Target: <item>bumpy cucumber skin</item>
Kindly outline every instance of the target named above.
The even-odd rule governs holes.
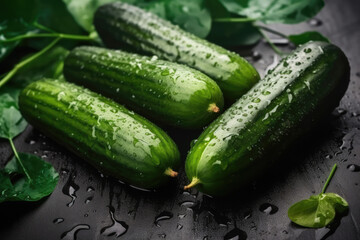
[[[216,81],[221,89],[226,100],[231,103],[247,92],[260,78],[258,73],[255,68],[244,59],[238,55],[219,46],[211,43],[185,31],[165,20],[160,18],[153,14],[131,5],[124,3],[117,2],[101,6],[96,12],[94,18],[94,25],[100,37],[107,46],[114,48],[121,48],[130,49],[137,52],[155,55],[164,59],[184,64],[201,71]]]
[[[65,61],[64,68],[64,75],[67,80],[82,85],[113,99],[118,102],[148,118],[156,121],[181,128],[186,128],[191,129],[200,128],[210,123],[220,112],[215,112],[208,109],[211,104],[215,104],[222,111],[224,102],[222,92],[215,82],[202,73],[186,66],[157,59],[124,52],[117,50],[116,51],[97,47],[77,47],[68,56]]]
[[[96,168],[105,173],[120,179],[134,186],[148,189],[155,188],[165,183],[170,178],[163,173],[168,168],[177,169],[179,165],[179,153],[176,145],[165,132],[144,118],[128,110],[124,107],[106,98],[74,84],[63,81],[48,79],[43,79],[27,86],[21,93],[19,97],[19,105],[22,114],[29,123],[80,157],[86,160]]]
[[[336,107],[346,90],[349,82],[350,67],[347,58],[339,48],[329,43],[312,42],[300,47],[293,53],[282,61],[245,95],[235,103],[206,129],[200,136],[188,155],[185,168],[188,179],[198,178],[201,182],[196,186],[200,191],[214,196],[225,195],[247,184],[265,172],[284,151],[300,136],[309,131],[313,126],[330,113],[332,109]]]

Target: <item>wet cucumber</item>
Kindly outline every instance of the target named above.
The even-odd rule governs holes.
[[[218,114],[223,107],[223,98],[221,90],[214,81],[201,72],[179,64],[138,55],[116,50],[117,51],[96,47],[77,47],[68,56],[65,61],[64,68],[64,74],[67,80],[87,87],[119,102],[131,109],[150,119],[170,125],[183,128],[200,128],[211,122]]]
[[[184,64],[201,71],[216,81],[221,89],[226,100],[233,102],[248,91],[260,78],[258,73],[255,68],[244,59],[238,55],[219,46],[211,43],[185,31],[165,20],[160,18],[153,14],[131,5],[124,3],[117,2],[101,6],[96,12],[94,18],[94,25],[100,37],[107,46],[113,48],[122,48],[134,50],[134,51],[158,56],[160,58]]]
[[[225,195],[238,188],[247,184],[265,172],[288,146],[309,130],[336,107],[347,88],[349,81],[349,74],[350,70],[347,58],[339,48],[329,43],[312,42],[300,47],[283,60],[246,94],[235,103],[206,129],[200,136],[188,155],[185,168],[187,176],[191,182],[185,189],[195,186],[201,191],[211,195]]]
[[[49,79],[45,79],[29,84],[21,93],[19,97],[19,105],[22,114],[29,123],[80,157],[86,160],[100,171],[120,179],[132,185],[142,188],[155,188],[168,181],[168,175],[174,176],[177,174],[171,169],[176,169],[179,165],[179,153],[177,147],[167,134],[149,121],[118,104],[106,98],[74,84],[63,81]]]

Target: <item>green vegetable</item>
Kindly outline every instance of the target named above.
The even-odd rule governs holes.
[[[253,66],[250,65],[247,61],[236,54],[228,51],[214,44],[210,43],[182,30],[178,27],[150,13],[144,11],[134,6],[122,3],[114,3],[101,6],[94,15],[94,24],[99,35],[107,46],[114,48],[124,47],[126,46],[137,51],[155,55],[164,59],[188,65],[203,72],[216,81],[223,92],[225,98],[232,102],[248,91],[259,79],[259,75]]]
[[[308,31],[310,32],[306,32],[296,35],[289,35],[288,38],[290,41],[296,45],[300,45],[306,43],[310,41],[317,41],[330,42],[329,39],[328,39],[318,32],[314,31]]]
[[[337,47],[331,44],[323,42],[311,42],[300,47],[284,59],[257,84],[210,125],[200,136],[188,155],[185,168],[187,176],[191,182],[186,188],[197,186],[199,190],[211,195],[222,195],[227,194],[252,181],[273,165],[276,159],[300,136],[307,132],[336,106],[347,88],[349,81],[349,63],[343,52]]]
[[[221,91],[215,82],[202,73],[183,65],[148,57],[144,57],[134,54],[95,47],[78,47],[72,51],[66,59],[64,69],[64,74],[67,80],[80,84],[122,103],[144,116],[169,125],[186,128],[201,128],[207,124],[216,117],[223,106],[223,97]]]
[[[334,220],[336,213],[341,214],[348,210],[348,204],[342,197],[337,194],[333,193],[325,193],[326,188],[334,173],[336,169],[336,164],[335,164],[325,185],[322,191],[319,195],[314,195],[307,199],[296,203],[289,208],[288,213],[289,218],[295,223],[304,227],[315,228],[319,228],[324,227],[329,224]]]
[[[58,180],[58,175],[52,166],[36,156],[17,152],[12,139],[25,130],[27,123],[22,117],[18,109],[16,101],[8,94],[2,94],[0,97],[0,138],[8,139],[15,155],[6,165],[4,169],[0,169],[0,202],[7,201],[36,201],[50,194],[54,189]]]
[[[138,187],[145,188],[155,188],[167,181],[169,176],[176,176],[176,172],[172,171],[179,166],[179,152],[174,142],[159,128],[142,117],[108,99],[79,86],[63,81],[47,79],[31,83],[23,90],[19,97],[20,110],[28,122],[71,151],[87,161],[101,171]]]

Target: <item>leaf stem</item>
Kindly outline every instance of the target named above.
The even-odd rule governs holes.
[[[13,69],[6,74],[0,81],[0,88],[5,84],[16,74],[18,70],[30,62],[34,60],[53,47],[60,39],[61,38],[57,38],[54,40],[48,45],[40,51],[27,58],[15,65]]]
[[[274,34],[284,38],[288,39],[288,36],[285,34],[275,30],[267,27],[265,26],[258,25],[254,25],[255,27],[260,28],[266,31]]]
[[[337,164],[333,164],[335,165],[333,166],[331,171],[325,183],[321,193],[323,193],[321,194],[325,193],[326,189],[328,186],[337,168]]]
[[[28,34],[20,35],[12,38],[0,40],[0,42],[10,42],[17,41],[22,39],[33,38],[50,38],[50,37],[66,39],[79,40],[90,41],[95,39],[95,37],[93,36],[87,35],[89,36],[81,35],[76,35],[60,33],[50,32],[52,33],[46,33]]]
[[[275,45],[271,40],[260,27],[257,26],[257,28],[259,32],[263,37],[265,40],[278,55],[283,56],[284,54],[284,52],[283,52],[277,47]]]
[[[35,27],[48,32],[55,33],[56,33],[55,31],[41,24],[36,21],[32,24],[35,26]]]
[[[12,138],[8,138],[9,141],[15,156],[18,161],[18,162],[23,170],[23,172],[24,172],[26,176],[29,180],[30,181],[32,180],[30,176],[27,171],[22,162],[14,145]]]
[[[257,21],[257,19],[249,18],[216,18],[212,20],[215,22],[253,22]]]

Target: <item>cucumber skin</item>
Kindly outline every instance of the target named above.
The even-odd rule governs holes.
[[[80,157],[86,160],[96,168],[101,171],[137,187],[149,189],[158,187],[166,182],[169,177],[164,174],[165,169],[169,168],[176,169],[180,166],[179,153],[177,147],[167,134],[149,121],[106,98],[74,84],[52,79],[44,79],[30,84],[20,93],[19,102],[21,113],[29,123]]]
[[[222,92],[215,82],[202,73],[186,66],[170,62],[124,52],[95,47],[78,47],[71,51],[65,61],[64,68],[64,74],[67,80],[91,89],[115,100],[149,119],[177,127],[191,129],[201,128],[210,123],[219,114],[208,110],[210,104],[216,104],[222,111],[224,103]]]
[[[191,149],[186,159],[185,168],[188,179],[198,178],[201,182],[196,187],[203,192],[215,196],[225,195],[248,184],[266,171],[296,139],[310,131],[312,127],[330,113],[333,108],[337,106],[348,86],[350,75],[349,63],[343,52],[337,47],[331,44],[319,42],[311,42],[300,47],[292,54],[283,60],[244,96],[235,103],[209,126],[200,136],[195,144]]]
[[[260,77],[255,68],[243,58],[236,54],[185,31],[165,20],[153,14],[131,5],[124,3],[117,2],[104,5],[98,8],[94,16],[94,24],[97,31],[106,46],[113,48],[120,48],[132,50],[138,52],[157,56],[160,58],[184,64],[201,71],[217,82],[223,93],[227,102],[232,103],[249,90],[255,83],[259,81]]]

